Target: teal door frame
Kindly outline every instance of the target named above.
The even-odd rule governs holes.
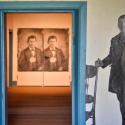
[[[73,23],[72,28],[73,26],[72,34],[73,38],[72,51],[72,125],[85,125],[85,78],[86,58],[86,36],[87,16],[87,2],[84,1],[80,2],[81,1],[73,2],[50,2],[40,1],[35,2],[31,1],[33,2],[0,2],[0,58],[0,107],[0,125],[7,125],[7,115],[6,88],[6,80],[5,75],[6,77],[5,60],[5,24],[4,15],[7,13],[15,13],[28,12],[32,13],[38,12],[36,13],[45,12],[71,12],[73,16]]]

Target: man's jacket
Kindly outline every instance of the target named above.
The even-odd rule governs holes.
[[[32,58],[31,51],[28,46],[27,48],[23,50],[20,54],[20,56],[18,62],[18,70],[21,71],[38,71],[39,68],[42,64],[42,54],[40,49],[36,48],[35,49],[35,54],[36,62],[35,63],[31,63],[30,60],[31,56]]]
[[[53,57],[52,53],[49,47],[45,49],[44,52],[44,70],[47,71],[58,71],[59,69],[59,67],[63,67],[63,71],[64,71],[65,59],[65,57],[61,49],[57,48],[55,48],[55,55],[56,61],[54,67],[53,64],[52,65],[50,61],[51,57]]]
[[[123,43],[123,38],[122,40],[121,34],[118,34],[118,35],[113,38],[112,37],[111,43],[109,55],[105,58],[103,60],[103,64],[102,68],[104,68],[109,65],[111,65],[111,68],[109,82],[109,91],[115,93],[119,93],[123,88],[122,83],[123,85],[123,80],[125,80],[125,78],[123,78],[122,64],[122,54],[125,47],[125,43]]]

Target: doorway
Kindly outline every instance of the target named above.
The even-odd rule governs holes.
[[[72,52],[72,13],[10,13],[6,15],[6,57],[7,83],[8,119],[8,125],[42,125],[40,124],[49,125],[58,125],[56,124],[65,125],[71,125],[72,123],[72,73],[72,67],[71,63],[72,57],[71,58]],[[59,21],[57,24],[57,20]]]
[[[85,84],[85,71],[86,43],[86,36],[87,16],[87,3],[86,1],[82,1],[68,2],[69,1],[64,2],[64,1],[57,2],[39,1],[41,2],[36,1],[28,2],[29,1],[25,2],[19,1],[21,2],[0,2],[0,8],[1,6],[0,13],[0,26],[1,24],[0,31],[0,52],[1,56],[0,63],[0,85],[1,87],[0,92],[2,96],[0,96],[0,113],[1,111],[0,120],[0,124],[5,125],[6,125],[7,119],[7,110],[6,103],[7,105],[6,96],[6,84],[5,84],[7,79],[5,77],[6,72],[5,67],[5,51],[4,53],[5,47],[5,38],[4,33],[5,35],[4,23],[5,25],[4,15],[8,13],[14,13],[14,12],[18,13],[23,12],[23,13],[28,12],[34,12],[32,13],[39,12],[37,13],[44,12],[71,12],[73,15],[73,33],[72,56],[72,83],[72,125],[81,125],[85,124],[85,96],[84,98],[85,92]]]

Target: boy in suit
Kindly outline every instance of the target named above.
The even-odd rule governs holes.
[[[32,35],[30,36],[29,36],[27,41],[28,45],[28,47],[23,50],[22,51],[20,54],[20,56],[18,62],[18,67],[19,71],[37,71],[42,70],[42,60],[43,56],[42,58],[42,53],[40,49],[36,47],[35,46],[37,39],[36,41],[36,36]]]
[[[55,36],[49,36],[48,41],[49,46],[44,50],[44,70],[47,71],[63,71],[64,69],[65,57],[61,49],[57,48],[56,45],[57,41],[57,37]]]

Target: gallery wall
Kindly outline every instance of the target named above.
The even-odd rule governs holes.
[[[21,14],[14,13],[10,13],[12,14],[7,14],[7,36],[9,39],[8,34],[9,30],[12,30],[13,32],[13,48],[12,46],[13,54],[12,58],[13,62],[13,67],[12,76],[13,81],[18,81],[18,83],[17,84],[21,86],[28,86],[26,85],[39,86],[43,81],[43,80],[44,78],[44,83],[43,84],[47,86],[65,86],[70,85],[71,81],[71,52],[72,26],[72,14],[70,13],[30,13],[19,13]],[[18,50],[18,37],[17,32],[19,28],[42,28],[46,29],[46,28],[65,29],[69,29],[69,57],[70,55],[69,64],[69,72],[44,72],[44,74],[43,74],[39,72],[18,72],[17,54]],[[50,33],[47,35],[55,35],[54,33]],[[65,50],[63,49],[66,49],[62,47],[61,49]],[[10,40],[6,41],[9,42],[9,41]],[[7,45],[9,45],[8,43]],[[41,77],[45,77],[43,78]],[[58,37],[58,34],[57,35]],[[9,52],[8,53],[9,55]]]
[[[95,60],[96,60],[99,58],[103,59],[108,54],[110,46],[110,41],[112,37],[119,33],[119,31],[117,27],[117,20],[120,15],[125,14],[125,1],[123,0],[88,0],[88,4],[87,23],[87,59],[86,61],[88,65],[94,65]],[[109,77],[110,67],[108,67],[104,69],[99,69],[98,85],[97,92],[96,119],[97,125],[121,125],[121,116],[119,107],[119,103],[115,94],[108,92],[108,83]],[[93,85],[94,79],[90,81]]]

